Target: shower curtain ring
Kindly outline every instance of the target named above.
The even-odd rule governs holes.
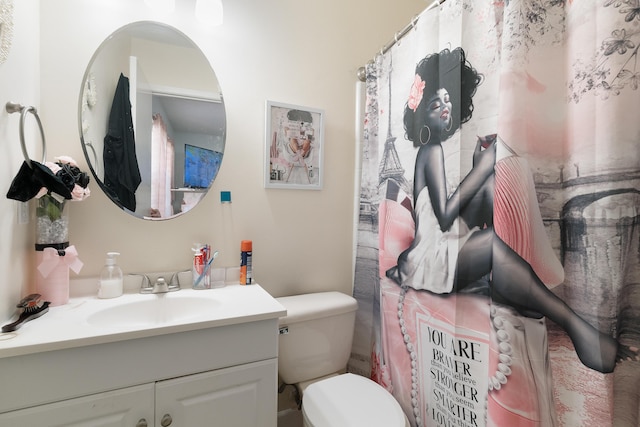
[[[365,67],[359,67],[356,74],[359,81],[364,82],[366,81],[366,71]]]
[[[394,35],[395,44],[399,46],[400,44],[398,33],[396,32]]]

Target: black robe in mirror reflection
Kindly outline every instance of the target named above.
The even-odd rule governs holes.
[[[134,212],[136,208],[136,198],[135,193],[141,182],[141,176],[138,165],[135,149],[135,140],[129,93],[129,79],[121,73],[117,85],[113,100],[110,114],[107,134],[104,139],[104,150],[103,154],[104,164],[104,187],[112,199],[124,207]]]

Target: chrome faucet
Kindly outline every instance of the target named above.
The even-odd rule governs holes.
[[[152,289],[152,293],[164,293],[169,292],[169,287],[164,278],[165,277],[159,277],[154,284]]]
[[[178,271],[171,276],[171,278],[168,284],[163,276],[158,277],[152,286],[149,276],[145,274],[135,274],[142,276],[142,282],[140,290],[140,293],[145,294],[157,294],[178,291],[181,287],[179,282]]]

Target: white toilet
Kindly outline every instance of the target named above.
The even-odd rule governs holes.
[[[338,292],[322,292],[302,295],[276,298],[287,310],[287,316],[280,319],[279,355],[279,374],[284,383],[296,385],[302,396],[303,426],[308,427],[407,427],[409,423],[399,404],[390,393],[373,381],[360,375],[344,374],[351,350],[357,305],[354,298]]]

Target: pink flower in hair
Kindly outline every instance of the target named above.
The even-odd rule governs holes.
[[[411,88],[407,105],[415,112],[422,99],[424,89],[426,84],[417,73]]]

